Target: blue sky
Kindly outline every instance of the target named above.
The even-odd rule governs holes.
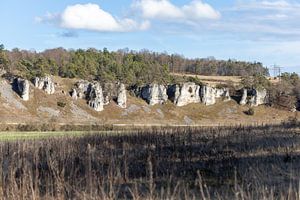
[[[110,50],[122,49],[127,47],[134,50],[147,49],[160,52],[177,53],[192,58],[213,56],[218,59],[232,59],[263,62],[265,66],[270,67],[274,64],[284,67],[285,71],[293,71],[300,73],[300,0],[228,0],[224,1],[216,0],[109,0],[66,0],[62,1],[44,0],[0,0],[0,11],[0,41],[9,49],[16,47],[23,49],[33,49],[40,51],[45,49],[58,47],[71,48],[85,48],[94,47],[100,49],[106,47]]]

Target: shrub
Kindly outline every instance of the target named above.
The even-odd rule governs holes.
[[[66,105],[66,103],[61,101],[60,101],[58,103],[57,101],[57,106],[62,107],[60,108],[64,108]]]
[[[249,108],[245,113],[248,115],[252,116],[256,113],[255,112],[254,108]]]

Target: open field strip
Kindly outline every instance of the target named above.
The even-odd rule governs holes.
[[[123,134],[127,134],[135,132],[133,131],[47,131],[45,132],[0,132],[0,142],[2,141],[6,141],[25,140],[44,139],[56,137],[78,137],[86,135],[97,134],[106,134],[113,135],[118,134],[116,135]]]

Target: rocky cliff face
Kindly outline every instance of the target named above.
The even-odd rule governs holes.
[[[242,97],[240,103],[240,105],[246,105],[247,103],[248,94],[248,90],[245,88],[243,88],[242,93]]]
[[[171,86],[174,88],[170,90],[172,90],[176,93],[171,96],[174,96],[174,104],[177,106],[183,106],[187,105],[191,103],[199,103],[201,102],[200,95],[200,86],[195,84],[196,83],[188,82],[186,83],[185,83],[180,86],[176,85],[177,86]]]
[[[98,82],[94,81],[95,82],[91,82],[84,80],[80,80],[75,84],[75,88],[72,89],[71,94],[72,98],[75,100],[78,98],[84,99],[88,100],[88,105],[97,111],[101,111],[104,109],[103,106],[108,105],[111,101],[112,99],[116,99],[119,106],[123,108],[126,108],[127,98],[126,93],[126,89],[124,84],[120,84],[119,87],[115,84],[111,83],[107,83],[102,85]]]
[[[182,85],[173,85],[169,87],[168,92],[169,99],[177,106],[183,106],[187,105],[191,103],[201,103],[201,102],[206,105],[211,105],[215,104],[217,99],[222,97],[224,101],[228,101],[231,100],[229,93],[229,89],[223,88],[225,89],[219,89],[208,86],[200,86],[194,83],[190,82],[189,83],[185,83]]]
[[[17,88],[18,92],[20,96],[24,101],[28,101],[29,99],[30,88],[30,84],[28,80],[23,79],[19,78],[18,77],[15,81]]]
[[[231,100],[230,93],[228,88],[215,88],[208,86],[202,86],[201,89],[201,99],[202,103],[208,106],[209,105],[214,105],[218,99],[222,98],[221,99],[226,102]]]
[[[95,82],[89,85],[88,103],[88,105],[96,111],[98,112],[103,111],[104,107],[104,100],[102,88],[100,84],[101,83]]]
[[[146,86],[141,89],[141,95],[140,93],[142,99],[146,100],[149,105],[163,104],[168,100],[167,89],[165,86],[156,84],[152,84]]]
[[[220,96],[219,92],[217,95],[217,91],[216,89],[209,86],[202,86],[201,89],[201,99],[202,103],[208,106],[208,105],[212,105],[216,103],[216,98],[218,94]]]
[[[43,90],[48,94],[54,94],[55,92],[55,84],[50,76],[45,76],[47,77],[41,77],[43,78],[37,77],[34,79],[34,85],[35,87]]]
[[[257,89],[252,92],[254,93],[249,102],[250,106],[257,106],[261,105],[266,104],[268,103],[267,96],[267,90],[265,89],[257,90]]]
[[[118,88],[117,102],[118,106],[122,108],[126,108],[127,106],[127,97],[126,88],[124,84],[120,84]]]
[[[86,99],[88,95],[89,91],[88,91],[90,88],[90,84],[92,84],[88,81],[84,80],[82,80],[78,81],[75,85],[76,88],[72,90],[75,91],[73,90],[77,91],[75,92],[78,98],[82,99]],[[72,93],[72,96],[74,96],[74,93]]]
[[[267,94],[267,90],[265,89],[256,89],[248,90],[244,88],[243,90],[243,94],[240,103],[240,105],[244,105],[248,104],[253,107],[259,106],[260,105],[267,104],[268,102]]]
[[[72,99],[77,100],[78,99],[78,95],[77,90],[73,88],[70,94],[71,94]]]

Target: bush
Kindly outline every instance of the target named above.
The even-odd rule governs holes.
[[[57,101],[57,106],[64,108],[66,105],[66,103],[61,101],[59,101],[58,103]]]
[[[252,116],[256,113],[255,112],[254,108],[249,108],[245,113],[248,115]]]

